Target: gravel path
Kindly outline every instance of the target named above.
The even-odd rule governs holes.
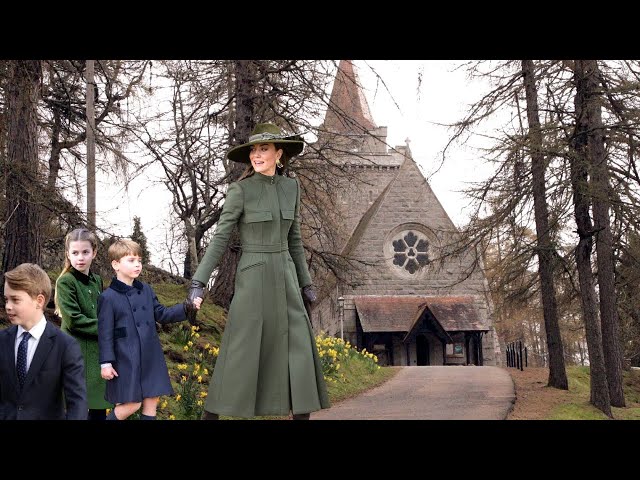
[[[402,370],[393,378],[384,384],[356,397],[343,401],[326,410],[312,413],[311,420],[356,420],[449,419],[500,420],[505,419],[515,400],[514,384],[509,374],[505,369],[497,367],[457,366],[414,366],[410,367],[398,367]]]

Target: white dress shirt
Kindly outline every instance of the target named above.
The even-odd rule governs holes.
[[[28,331],[31,336],[28,341],[27,350],[27,364],[26,368],[28,372],[33,358],[39,342],[44,332],[46,325],[46,319],[43,315],[40,321],[37,323]],[[22,339],[23,332],[27,331],[19,324],[14,347],[14,357],[17,364],[17,356],[19,345]]]

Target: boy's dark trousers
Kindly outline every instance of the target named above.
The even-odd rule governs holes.
[[[88,414],[88,420],[102,421],[106,419],[106,409],[89,409]]]

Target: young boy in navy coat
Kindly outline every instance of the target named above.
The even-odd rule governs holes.
[[[142,269],[140,245],[131,240],[123,239],[115,242],[108,249],[109,258],[116,273],[109,288],[98,297],[98,332],[99,360],[101,364],[101,375],[107,382],[105,399],[117,406],[107,415],[107,420],[125,420],[142,406],[141,420],[155,420],[157,404],[160,396],[174,394],[171,384],[163,352],[156,330],[155,322],[163,324],[186,320],[189,307],[183,303],[168,307],[161,305],[151,287],[147,284],[136,280]],[[200,309],[200,302],[193,307]]]
[[[88,409],[83,357],[78,342],[45,319],[44,309],[51,295],[51,283],[47,274],[36,264],[24,263],[5,274],[4,293],[5,309],[12,326],[0,332],[0,420],[59,420],[63,419],[86,420]]]

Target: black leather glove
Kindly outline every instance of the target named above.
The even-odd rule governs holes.
[[[194,302],[196,298],[204,298],[204,289],[205,285],[201,282],[197,280],[192,280],[188,292],[187,297],[183,303],[183,304],[187,318],[190,324],[194,325],[196,322],[197,309],[195,306]]]
[[[312,303],[316,302],[317,298],[317,294],[315,288],[311,283],[310,285],[305,286],[302,290],[304,295],[308,302]]]

